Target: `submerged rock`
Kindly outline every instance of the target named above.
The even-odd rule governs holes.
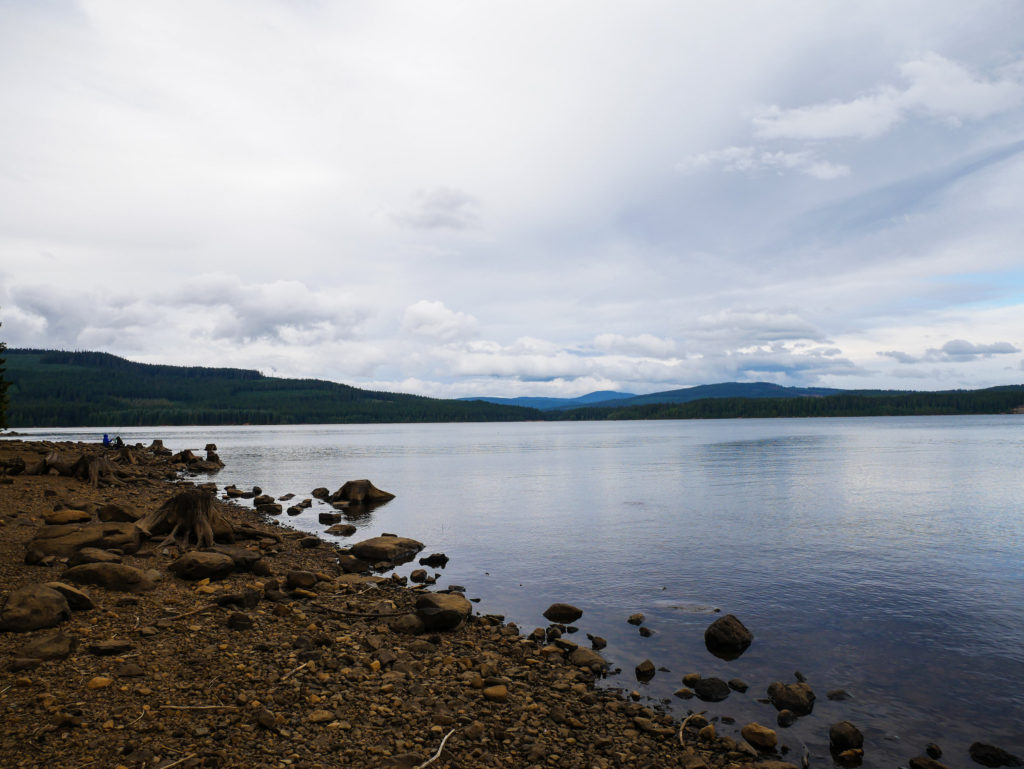
[[[543,612],[543,616],[550,621],[561,624],[567,624],[577,621],[582,615],[584,611],[570,604],[564,603],[554,603]]]
[[[777,681],[772,683],[768,688],[768,694],[772,702],[778,710],[789,710],[798,716],[804,716],[811,713],[815,699],[815,695],[810,686],[804,683],[785,684]]]
[[[711,702],[717,702],[725,700],[729,695],[731,690],[727,683],[722,679],[715,677],[709,677],[696,680],[691,685],[698,698],[704,701]]]
[[[983,742],[973,742],[969,748],[969,753],[973,761],[987,767],[1014,767],[1023,766],[1020,758],[998,747]]]

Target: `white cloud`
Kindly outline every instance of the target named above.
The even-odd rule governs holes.
[[[795,171],[823,180],[835,179],[848,175],[850,171],[848,166],[820,159],[815,152],[809,150],[793,152],[761,150],[752,146],[732,146],[721,149],[709,151],[693,155],[677,163],[677,169],[685,172],[713,166],[717,166],[728,172],[754,173],[767,170],[776,172]]]
[[[450,310],[440,301],[421,300],[405,309],[402,320],[403,329],[411,333],[447,342],[472,336],[477,332],[477,320],[469,314]]]
[[[626,336],[619,334],[602,334],[594,337],[594,347],[602,352],[628,354],[663,358],[675,354],[677,350],[677,344],[673,339],[662,338],[649,334],[643,334],[632,336]]]
[[[755,116],[753,120],[756,135],[763,139],[784,139],[813,140],[854,138],[871,139],[884,134],[916,113],[955,122],[962,120],[978,120],[1018,107],[1024,99],[1024,84],[1016,80],[1005,79],[991,80],[977,77],[960,64],[933,52],[920,58],[906,62],[899,68],[907,84],[901,88],[889,85],[879,86],[871,92],[848,101],[834,101],[787,109],[772,105]]]
[[[474,197],[459,190],[446,187],[438,187],[428,191],[417,193],[411,208],[396,215],[396,220],[409,227],[428,230],[435,229],[446,229],[461,230],[476,226],[478,222],[477,208],[479,204]]]

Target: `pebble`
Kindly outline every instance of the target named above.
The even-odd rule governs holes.
[[[506,686],[502,684],[491,686],[483,689],[483,695],[488,701],[504,703],[508,698],[508,691]]]
[[[87,688],[92,689],[99,689],[107,687],[113,682],[111,678],[100,676],[96,676],[87,683]]]

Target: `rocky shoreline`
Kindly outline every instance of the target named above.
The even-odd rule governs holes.
[[[423,547],[412,540],[385,535],[346,549],[274,524],[267,516],[282,513],[280,502],[255,490],[230,493],[254,498],[263,512],[213,498],[181,475],[183,470],[210,472],[220,461],[210,446],[205,459],[159,446],[105,449],[99,444],[2,441],[0,447],[0,755],[9,767],[123,767],[133,769],[183,767],[648,767],[797,769],[804,757],[785,754],[773,728],[747,723],[736,740],[694,712],[679,721],[652,705],[594,685],[605,668],[596,637],[588,649],[571,639],[572,606],[554,605],[545,614],[552,625],[526,634],[499,616],[476,614],[461,593],[435,590],[430,572],[419,569],[413,585],[377,574]],[[160,531],[196,509],[207,510],[216,544],[204,549],[185,548],[179,532]],[[859,761],[857,734],[841,729],[834,738],[843,761]],[[320,488],[313,494],[343,509],[352,495],[380,492],[341,487],[334,495]],[[800,685],[779,683],[778,698],[804,708],[806,695]],[[744,648],[742,634],[727,620],[723,630],[723,653]],[[912,759],[911,769],[940,769],[936,755]],[[690,681],[693,690],[713,688],[711,679]]]

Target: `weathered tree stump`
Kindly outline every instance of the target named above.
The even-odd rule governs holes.
[[[234,528],[228,519],[213,506],[214,496],[207,490],[189,489],[170,498],[159,508],[143,517],[135,524],[150,537],[168,530],[169,534],[157,547],[162,547],[173,542],[182,550],[188,550],[193,539],[198,548],[211,547],[217,535],[234,543]]]

